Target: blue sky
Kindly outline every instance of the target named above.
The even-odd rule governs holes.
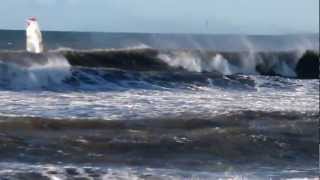
[[[0,29],[24,29],[25,25],[25,19],[30,16],[37,16],[40,22],[42,29],[51,30],[95,31],[114,32],[147,32],[170,33],[214,33],[219,34],[223,33],[242,34],[275,34],[314,33],[319,32],[319,0],[1,0],[0,13]]]

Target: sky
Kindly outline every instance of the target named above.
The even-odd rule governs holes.
[[[31,16],[36,16],[43,30],[74,31],[117,32],[136,32],[159,33],[190,33],[231,34],[288,34],[319,33],[319,0],[1,0],[0,11],[0,29],[25,29],[25,19]]]

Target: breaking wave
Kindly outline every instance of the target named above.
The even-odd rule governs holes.
[[[55,50],[42,54],[31,54],[21,51],[4,51],[0,52],[0,87],[15,89],[28,89],[54,87],[60,88],[61,84],[71,86],[78,85],[98,84],[111,87],[136,84],[136,86],[144,86],[148,84],[151,86],[170,86],[170,83],[188,84],[188,83],[208,85],[212,79],[221,79],[225,76],[235,75],[239,74],[244,75],[275,75],[293,78],[308,78],[318,78],[319,72],[319,54],[312,52],[306,52],[302,55],[301,52],[259,52],[255,53],[245,52],[218,52],[198,50],[158,50],[144,47],[142,48],[132,48],[116,50],[82,50],[63,49]],[[299,69],[308,68],[307,74]],[[306,63],[300,63],[304,60]]]
[[[0,86],[13,89],[19,89],[21,88],[26,89],[30,89],[47,87],[51,86],[60,85],[67,78],[71,76],[71,67],[67,60],[61,55],[57,54],[49,54],[45,56],[39,61],[30,54],[27,56],[17,54],[17,61],[12,60],[8,61],[4,61],[0,59]]]

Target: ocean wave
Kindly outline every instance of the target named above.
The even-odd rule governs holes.
[[[55,50],[42,54],[32,54],[21,51],[0,51],[0,87],[13,88],[18,88],[27,89],[49,87],[56,86],[59,90],[60,85],[70,82],[74,84],[83,84],[83,81],[90,84],[113,84],[119,80],[131,81],[140,84],[157,84],[160,80],[162,84],[170,84],[170,82],[188,82],[206,84],[212,79],[223,78],[223,76],[227,76],[239,74],[246,75],[275,75],[294,78],[318,78],[319,74],[319,54],[312,52],[306,52],[302,54],[298,52],[259,52],[255,53],[245,52],[231,53],[233,52],[219,52],[196,50],[159,50],[148,48],[131,49],[87,50],[77,50],[63,49]],[[98,82],[102,79],[109,81]]]
[[[91,67],[105,67],[118,68],[127,70],[150,71],[167,71],[180,69],[193,72],[216,72],[223,75],[240,74],[250,74],[277,75],[287,77],[300,77],[304,74],[295,70],[299,62],[305,57],[310,62],[314,62],[319,64],[318,54],[307,51],[303,53],[299,51],[285,52],[219,52],[200,50],[166,50],[144,49],[117,50],[75,51],[67,51],[63,53],[72,65]],[[312,63],[305,67],[315,74],[319,73],[315,68],[311,66]]]
[[[18,53],[16,57],[19,60],[14,60],[9,58],[11,61],[0,60],[0,87],[4,87],[16,89],[18,88],[30,89],[47,87],[61,84],[66,78],[71,76],[70,66],[66,59],[62,55],[56,54],[49,54],[40,60],[37,55],[30,54],[26,55],[25,53]],[[2,57],[5,59],[7,57]]]

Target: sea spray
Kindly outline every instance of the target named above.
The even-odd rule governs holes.
[[[276,75],[286,77],[300,78],[305,74],[311,73],[310,71],[299,73],[296,70],[297,54],[295,51],[291,52],[222,52],[200,50],[160,50],[148,48],[144,49],[119,49],[83,50],[61,49],[50,51],[47,53],[37,54],[29,53],[22,51],[0,51],[0,88],[19,89],[59,89],[69,87],[76,88],[80,88],[87,84],[95,87],[99,84],[108,89],[116,87],[146,87],[147,83],[149,88],[160,87],[170,88],[172,83],[181,85],[184,87],[194,84],[207,84],[207,79],[221,77],[221,75],[233,75],[237,74],[248,75]],[[318,59],[318,54],[309,51],[311,55],[304,58],[307,62]],[[309,64],[301,66],[309,69],[318,66]],[[307,76],[311,78],[317,77],[317,72],[314,76]]]
[[[23,66],[23,65],[0,60],[0,81],[1,87],[5,87],[15,89],[33,89],[49,87],[53,87],[60,84],[69,77],[71,76],[70,65],[66,59],[62,55],[54,54],[50,54],[52,55],[42,56],[43,60],[43,64],[34,63],[28,66]]]
[[[210,66],[207,66],[207,71],[211,71],[213,70],[219,72],[224,75],[231,75],[235,73],[235,67],[230,64],[222,55],[218,54],[213,58],[212,59],[210,63]]]
[[[177,52],[170,56],[169,54],[160,54],[158,57],[162,60],[168,64],[173,67],[181,68],[185,69],[189,71],[198,72],[202,72],[202,59],[189,52]]]

